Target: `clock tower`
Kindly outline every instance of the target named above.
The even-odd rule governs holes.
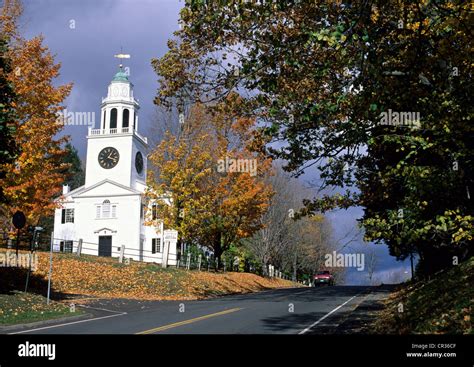
[[[146,183],[146,171],[147,167],[146,154],[148,148],[147,139],[138,133],[138,116],[139,104],[133,94],[133,85],[129,80],[121,64],[120,69],[115,75],[108,87],[107,97],[102,99],[100,119],[99,126],[94,129],[89,129],[87,140],[87,158],[85,187],[89,187],[106,179],[142,192],[144,191]]]
[[[63,188],[63,194],[58,200],[59,204],[55,211],[54,224],[53,251],[74,252],[90,255],[125,258],[169,265],[177,265],[176,245],[164,239],[164,224],[153,212],[153,203],[145,198],[148,147],[147,139],[138,133],[138,100],[134,98],[133,85],[121,66],[108,86],[107,97],[102,98],[100,120],[93,129],[88,129],[87,146],[86,179],[84,185],[71,191],[66,184]],[[119,53],[116,58],[129,58],[130,55]],[[147,223],[148,212],[156,222]]]

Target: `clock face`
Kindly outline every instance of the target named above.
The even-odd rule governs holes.
[[[123,97],[127,97],[128,95],[128,91],[127,87],[123,87],[121,93],[121,94]]]
[[[119,92],[119,91],[118,87],[113,87],[112,92],[113,96],[116,97],[118,96]]]
[[[111,147],[107,147],[103,149],[99,153],[98,157],[98,161],[101,167],[105,169],[110,169],[116,166],[119,160],[119,153],[116,148]]]
[[[143,170],[144,163],[143,161],[143,157],[141,153],[139,152],[137,152],[135,159],[135,166],[138,174],[141,174]]]

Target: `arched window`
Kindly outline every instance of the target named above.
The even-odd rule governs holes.
[[[135,126],[136,114],[134,110],[133,112],[133,119],[132,123],[133,127],[132,125],[133,130],[135,130]]]
[[[101,128],[105,129],[106,123],[106,110],[104,110],[103,125],[103,127]]]
[[[109,200],[104,200],[102,204],[102,217],[105,218],[110,218],[111,211],[110,202]]]
[[[110,125],[110,129],[116,129],[117,127],[117,109],[115,108],[114,107],[111,111]]]
[[[123,120],[122,127],[124,128],[128,128],[129,126],[129,111],[128,109],[124,109],[123,112]]]

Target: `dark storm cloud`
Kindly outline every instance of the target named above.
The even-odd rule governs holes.
[[[71,94],[66,102],[67,110],[74,112],[95,112],[96,126],[100,117],[100,108],[101,98],[106,96],[107,87],[118,68],[118,60],[113,57],[123,46],[123,51],[133,56],[124,63],[130,68],[130,78],[135,86],[135,96],[139,99],[141,107],[139,124],[141,133],[146,134],[149,128],[154,98],[157,87],[156,77],[150,65],[151,58],[162,56],[166,51],[166,43],[178,26],[178,13],[183,3],[178,1],[150,0],[82,0],[78,1],[50,0],[32,0],[24,2],[25,12],[22,21],[22,32],[29,38],[42,33],[45,38],[44,42],[56,56],[56,61],[62,63],[60,79],[56,80],[58,84],[73,82],[74,86]],[[79,151],[81,158],[85,159],[87,126],[66,126],[64,132],[72,136],[72,142]]]

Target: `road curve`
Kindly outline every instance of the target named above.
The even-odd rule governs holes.
[[[337,329],[343,322],[347,323],[357,306],[375,295],[379,299],[387,296],[389,292],[378,287],[358,286],[334,286],[332,287],[279,289],[255,293],[228,296],[205,300],[193,301],[144,301],[122,300],[97,300],[87,305],[87,309],[92,315],[88,319],[69,322],[55,323],[35,327],[9,330],[9,334],[184,334],[299,334],[330,333]]]

